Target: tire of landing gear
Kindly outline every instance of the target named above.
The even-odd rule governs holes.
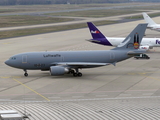
[[[28,73],[24,73],[24,76],[27,77],[28,75]]]
[[[70,73],[73,74],[76,72],[73,70],[71,70]]]
[[[79,75],[77,73],[73,73],[73,76],[76,77]]]
[[[82,73],[78,72],[79,73],[74,73],[73,76],[76,77],[81,77],[82,75]]]
[[[82,75],[83,74],[79,72],[78,75],[78,77],[81,77]]]

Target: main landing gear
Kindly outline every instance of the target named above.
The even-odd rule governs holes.
[[[81,71],[80,73],[78,69],[78,68],[74,70],[73,69],[69,71],[69,74],[73,74],[74,77],[81,77],[82,75]],[[29,76],[28,75],[27,70],[24,70],[25,73],[24,74],[25,77]]]
[[[80,77],[82,76],[82,73],[80,72],[76,73],[74,73],[73,76],[75,77],[79,76],[77,77]]]
[[[78,69],[74,69],[76,70],[71,70],[70,73],[71,75],[72,73],[74,77],[81,77],[82,75],[81,71],[80,73]]]
[[[25,77],[29,76],[28,75],[27,70],[24,70],[25,73],[24,74]]]

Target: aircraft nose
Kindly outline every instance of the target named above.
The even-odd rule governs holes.
[[[9,59],[4,62],[4,63],[9,66],[12,67],[16,68],[20,68],[20,66],[19,62],[13,59]]]
[[[10,62],[11,61],[7,60],[6,59],[5,64],[10,66]]]

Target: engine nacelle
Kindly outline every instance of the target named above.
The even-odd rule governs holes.
[[[140,46],[139,49],[145,50],[149,50],[151,48],[148,46]]]
[[[68,72],[69,72],[68,68],[67,68],[60,66],[51,66],[50,69],[50,74],[53,76],[63,75]]]

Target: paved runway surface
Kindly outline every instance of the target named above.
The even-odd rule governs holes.
[[[52,119],[63,120],[86,120],[90,119],[99,120],[115,120],[120,119],[124,120],[133,119],[146,119],[150,120],[152,119],[156,120],[160,119],[160,109],[159,105],[160,89],[160,67],[159,63],[160,59],[160,48],[155,48],[147,54],[152,58],[149,60],[136,60],[133,58],[127,60],[119,63],[115,66],[108,66],[91,69],[82,69],[83,77],[73,77],[72,75],[56,76],[50,76],[49,72],[39,71],[28,71],[29,75],[27,78],[23,76],[24,72],[21,70],[12,68],[5,65],[3,62],[13,55],[18,53],[36,51],[51,51],[74,50],[105,50],[113,48],[94,44],[84,40],[91,38],[88,28],[81,29],[59,32],[37,35],[0,40],[0,53],[1,57],[0,62],[0,105],[0,109],[16,109],[21,112],[26,108],[28,113],[32,115],[29,119],[38,120],[54,120]],[[145,22],[143,21],[130,22],[126,23],[103,26],[98,27],[106,36],[115,37],[127,36],[135,27],[139,23]],[[155,31],[147,30],[146,33],[147,37],[160,37],[160,33]],[[160,23],[159,17],[153,19],[158,23]]]

